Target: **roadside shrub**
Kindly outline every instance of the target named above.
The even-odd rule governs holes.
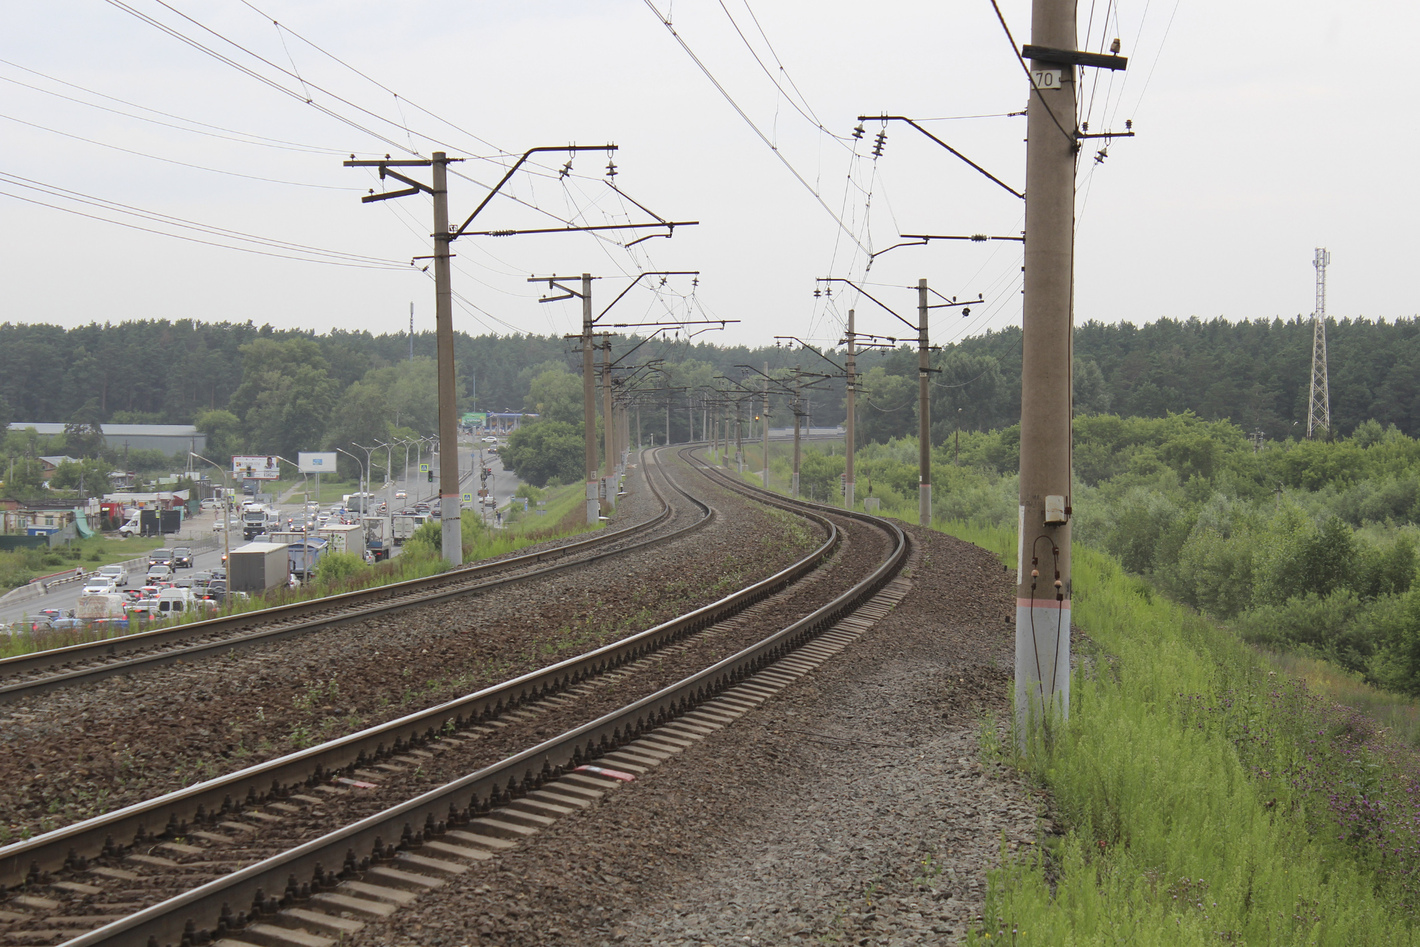
[[[360,556],[352,553],[330,552],[323,556],[317,566],[316,581],[321,584],[333,585],[369,570]]]

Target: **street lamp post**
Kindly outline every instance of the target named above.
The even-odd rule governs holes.
[[[368,447],[352,442],[352,445],[366,452],[366,484],[364,492],[367,496],[362,497],[362,511],[368,514],[368,510],[364,509],[366,503],[371,497],[368,495],[373,493],[372,462],[372,454],[380,446],[385,446],[377,441],[374,446]]]
[[[230,477],[227,470],[214,462],[190,450],[189,456],[204,462],[218,469],[224,477],[225,491],[223,513],[224,556],[223,561],[224,569],[228,567],[230,551],[230,525],[231,495]]]
[[[360,471],[359,484],[362,502],[362,508],[364,499],[366,478],[364,465],[360,458],[352,453],[336,446],[335,450],[348,456],[355,460]]]

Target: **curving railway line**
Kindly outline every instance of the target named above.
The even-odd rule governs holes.
[[[757,583],[622,640],[393,721],[2,848],[0,876],[10,897],[0,905],[0,943],[177,945],[209,942],[316,945],[333,943],[432,888],[439,887],[595,800],[750,710],[853,640],[904,595],[908,584],[898,576],[909,550],[903,530],[881,519],[784,500],[755,491],[759,500],[813,521],[823,540],[808,556]],[[704,489],[750,489],[690,458]],[[691,498],[665,471],[656,471],[676,497]],[[713,516],[710,502],[697,501],[697,523]]]
[[[30,654],[0,659],[0,704],[20,701],[57,688],[74,686],[167,664],[224,655],[240,649],[326,629],[345,623],[467,596],[487,594],[517,583],[539,580],[563,570],[592,565],[609,557],[635,554],[693,532],[713,521],[714,513],[708,506],[658,477],[647,481],[660,509],[652,517],[625,527],[433,576],[338,595]],[[673,506],[666,493],[682,496],[687,505]]]

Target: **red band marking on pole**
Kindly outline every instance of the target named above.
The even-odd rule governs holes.
[[[1042,599],[1022,598],[1018,597],[1016,606],[1026,608],[1051,609],[1070,609],[1070,599],[1066,598],[1062,601],[1058,601],[1054,599]]]

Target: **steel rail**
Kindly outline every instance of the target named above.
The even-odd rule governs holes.
[[[253,612],[0,660],[0,674],[15,675],[70,664],[79,659],[107,657],[126,651],[151,648],[257,624],[286,621],[296,622],[103,664],[96,664],[33,679],[0,685],[0,705],[31,697],[51,690],[179,661],[213,656],[253,644],[269,642],[412,607],[419,607],[465,595],[474,595],[570,569],[594,564],[608,558],[668,541],[712,522],[714,513],[702,504],[702,518],[676,531],[627,547],[585,556],[586,550],[617,543],[663,524],[673,514],[669,504],[652,483],[653,493],[662,501],[662,509],[654,517],[637,524],[553,548],[433,576]],[[484,578],[498,572],[577,555],[581,557],[504,579]],[[347,610],[336,614],[325,614],[334,609]]]
[[[780,572],[721,599],[622,640],[457,699],[349,735],[0,848],[0,888],[8,888],[123,846],[122,839],[144,840],[163,835],[181,836],[209,821],[217,821],[250,806],[282,798],[295,786],[312,785],[341,771],[364,767],[428,742],[452,724],[454,732],[492,720],[509,711],[615,669],[725,619],[778,592],[817,567],[836,550],[841,538],[831,523],[816,516],[828,537],[817,549]],[[712,515],[710,507],[667,479],[669,485]]]
[[[354,878],[373,865],[394,858],[401,849],[412,848],[532,790],[683,715],[793,651],[832,626],[883,588],[902,569],[909,547],[906,535],[896,523],[850,511],[832,510],[834,514],[866,522],[886,531],[895,539],[893,550],[872,574],[813,613],[715,665],[614,712],[402,804],[65,942],[61,947],[144,947],[200,941],[204,937],[231,934],[247,924],[313,893],[336,887],[342,876]]]

